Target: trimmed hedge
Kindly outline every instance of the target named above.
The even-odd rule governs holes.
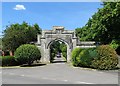
[[[104,70],[115,69],[118,64],[118,58],[115,50],[108,45],[102,45],[98,47],[97,48],[96,50],[98,54],[98,57],[93,60],[92,63],[91,67],[98,69]]]
[[[84,48],[86,49],[77,48],[72,51],[72,63],[74,66],[89,67],[97,69],[104,70],[115,69],[117,67],[118,63],[118,58],[116,53],[114,49],[107,45],[102,45],[96,48]]]
[[[0,56],[0,65],[5,66],[17,66],[18,64],[14,57],[12,56]]]
[[[34,62],[32,61],[39,60],[40,60],[41,56],[40,51],[35,45],[27,44],[23,44],[25,45],[22,45],[16,49],[15,54],[15,58],[19,63],[20,64],[26,64],[26,62],[29,66],[30,65]]]

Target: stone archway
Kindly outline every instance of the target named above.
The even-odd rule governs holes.
[[[82,46],[80,47],[89,47],[94,43],[92,42],[80,42],[76,36],[75,33],[75,31],[71,30],[64,30],[64,27],[60,26],[53,26],[53,30],[43,30],[41,35],[38,35],[37,39],[37,43],[36,44],[39,49],[40,49],[41,53],[41,62],[49,63],[50,61],[50,51],[49,47],[54,40],[60,40],[64,42],[65,44],[66,42],[67,48],[67,62],[70,62],[71,53],[74,48]]]
[[[42,35],[38,35],[37,39],[38,37],[37,45],[38,47],[41,51],[41,62],[50,62],[50,51],[49,47],[52,42],[56,40],[60,40],[65,43],[66,43],[67,47],[67,62],[71,61],[70,60],[71,53],[72,49],[76,47],[77,36],[76,38],[75,33],[75,32],[71,30],[64,30],[64,27],[58,26],[53,26],[53,30],[44,30],[42,31]]]

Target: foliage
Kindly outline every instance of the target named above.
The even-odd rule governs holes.
[[[13,66],[18,65],[17,61],[14,60],[16,59],[12,56],[0,56],[0,63],[3,63],[0,65],[5,66]]]
[[[75,48],[72,52],[72,62],[74,66],[78,66],[87,67],[91,67],[89,66],[93,63],[91,63],[93,59],[97,57],[97,53],[95,49],[96,48]]]
[[[76,35],[81,39],[79,40],[86,41],[94,41],[92,40],[99,42],[101,42],[103,44],[109,44],[113,41],[111,40],[115,40],[120,41],[120,29],[119,31],[120,23],[120,3],[118,2],[104,2],[103,4],[103,8],[98,9],[98,12],[95,13],[92,17],[93,18],[90,18],[85,26],[81,28],[77,28],[76,31]],[[117,42],[119,46],[120,46],[120,42]]]
[[[66,61],[67,59],[67,47],[63,42],[60,47],[62,48],[60,48],[63,56]]]
[[[31,65],[33,62],[34,61],[39,59],[40,61],[41,53],[40,55],[40,51],[35,45],[25,44],[23,45],[22,45],[16,49],[15,54],[15,59],[21,64],[23,64],[28,63],[26,64]]]
[[[97,53],[95,49],[96,48],[86,48],[82,50],[79,55],[79,61],[78,59],[79,63],[79,66],[86,67],[90,67],[91,63],[92,65],[92,60],[97,57]]]
[[[111,47],[116,50],[119,46],[119,43],[117,41],[113,40],[112,41],[110,44]]]
[[[20,45],[30,43],[32,41],[36,41],[37,39],[37,34],[40,34],[41,32],[41,30],[37,24],[36,24],[32,26],[27,24],[29,23],[24,22],[21,24],[17,24],[19,23],[13,24],[12,23],[9,27],[8,25],[4,31],[3,41],[2,45],[3,43],[3,48],[4,50],[8,50],[15,51],[17,47],[18,48]]]
[[[71,55],[72,59],[71,57],[72,63],[74,66],[79,66],[79,56],[80,52],[84,49],[76,48],[72,51],[72,57]]]
[[[50,61],[52,62],[57,54],[59,53],[63,53],[62,54],[65,59],[67,59],[67,45],[66,47],[65,43],[62,42],[58,40],[59,41],[53,41],[53,42],[50,46],[50,58],[51,56]]]
[[[60,49],[59,50],[60,43],[58,41],[54,41],[50,46],[50,62],[54,62],[53,61],[57,53]]]
[[[115,50],[108,45],[102,45],[98,47],[97,48],[96,50],[98,54],[98,57],[93,60],[92,63],[91,67],[98,69],[105,69],[103,70],[115,69],[118,63],[118,58],[116,53]]]
[[[53,62],[55,55],[56,55],[55,52],[51,52],[50,55],[50,62]]]
[[[75,48],[72,52],[72,63],[74,66],[87,67],[91,67],[97,69],[104,70],[115,69],[117,67],[118,63],[118,58],[115,50],[108,45],[102,45],[100,46],[96,47],[98,48],[85,48],[83,49],[79,48]]]

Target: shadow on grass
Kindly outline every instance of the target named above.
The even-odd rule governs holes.
[[[45,64],[39,63],[41,64],[30,64],[32,65],[25,64],[19,66],[21,67],[31,67],[42,66],[47,65]]]

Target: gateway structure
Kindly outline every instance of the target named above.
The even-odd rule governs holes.
[[[76,31],[68,30],[64,30],[64,27],[60,26],[53,26],[53,30],[43,30],[41,35],[38,35],[37,39],[37,43],[36,44],[39,49],[40,49],[41,53],[41,62],[50,62],[50,48],[51,44],[55,41],[59,41],[64,42],[67,46],[67,62],[71,61],[70,60],[72,50],[77,47],[95,47],[93,46],[94,42],[80,42],[78,38],[76,37],[75,32]]]

